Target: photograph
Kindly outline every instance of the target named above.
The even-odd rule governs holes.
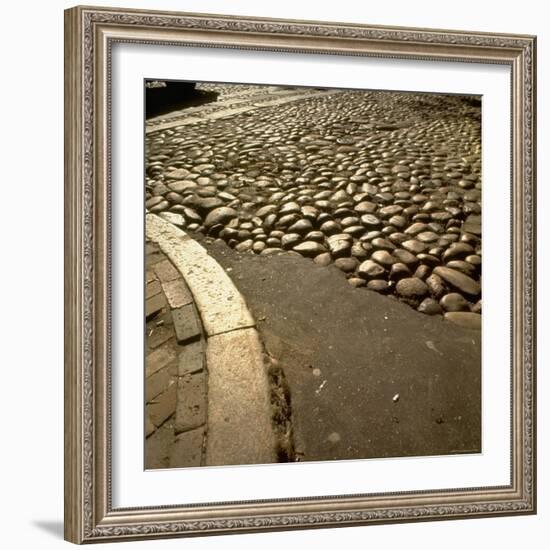
[[[143,193],[145,215],[144,318],[144,469],[157,469],[454,455],[482,453],[481,345],[482,341],[482,96],[476,95],[425,93],[369,89],[341,89],[258,84],[145,79],[144,84],[145,179]]]

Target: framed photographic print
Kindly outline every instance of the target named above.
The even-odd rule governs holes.
[[[75,543],[535,513],[535,37],[101,8],[76,7],[65,11],[65,248],[65,535]]]

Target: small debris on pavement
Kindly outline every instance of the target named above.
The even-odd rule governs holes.
[[[322,389],[323,389],[327,382],[326,378],[321,384],[317,390],[315,390],[315,392],[318,396],[319,395]]]

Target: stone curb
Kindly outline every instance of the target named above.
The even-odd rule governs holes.
[[[206,466],[263,463],[276,463],[276,442],[271,419],[270,388],[260,340],[252,317],[243,298],[225,271],[207,252],[204,248],[181,230],[154,214],[146,214],[146,237],[156,243],[181,273],[193,296],[201,317],[206,336],[206,357],[208,373],[208,399],[206,461]]]
[[[181,273],[193,296],[200,312],[204,328],[208,337],[241,328],[253,327],[255,323],[245,303],[243,298],[221,266],[209,255],[203,247],[184,232],[155,214],[146,214],[146,233],[148,238],[157,243]]]
[[[206,443],[206,465],[227,465],[272,463],[277,462],[275,452],[275,435],[272,427],[269,383],[259,336],[255,328],[245,328],[213,336],[207,341],[206,360],[208,371],[208,431]]]

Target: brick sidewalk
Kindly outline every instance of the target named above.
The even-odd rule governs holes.
[[[146,289],[145,294],[146,337],[145,392],[146,413],[145,422],[145,469],[199,466],[204,464],[207,410],[207,375],[204,352],[205,342],[201,321],[191,295],[180,273],[154,243],[146,242]]]

